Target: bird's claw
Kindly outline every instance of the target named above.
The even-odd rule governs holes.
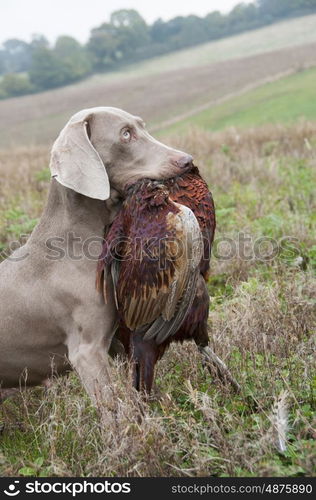
[[[232,375],[229,370],[225,363],[219,358],[209,346],[205,347],[198,347],[204,359],[206,366],[212,375],[211,369],[209,365],[215,366],[218,375],[221,380],[225,382],[229,382],[232,386],[235,392],[237,393],[241,392],[241,387]]]

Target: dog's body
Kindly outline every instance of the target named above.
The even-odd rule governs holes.
[[[107,353],[115,320],[114,305],[110,300],[106,306],[95,288],[95,275],[96,261],[84,255],[80,248],[88,238],[102,237],[104,226],[110,215],[106,208],[106,203],[88,198],[60,185],[57,181],[53,179],[47,206],[39,224],[24,247],[15,252],[11,258],[1,264],[0,303],[1,331],[0,342],[0,377],[3,387],[13,387],[18,386],[23,373],[22,384],[31,385],[42,384],[53,370],[61,374],[69,368],[66,355],[79,373],[83,371],[82,377],[86,385],[97,371],[99,380],[107,359]],[[59,250],[69,251],[67,234],[74,234],[79,243],[75,246],[79,259],[73,259],[69,255],[56,261],[56,251],[51,251],[46,243],[50,237],[56,238]]]
[[[120,195],[126,183],[143,177],[160,178],[170,177],[191,166],[192,158],[184,153],[171,149],[155,140],[146,132],[140,119],[115,108],[94,108],[79,113],[73,117],[63,130],[55,143],[52,153],[51,170],[53,175],[47,205],[39,223],[26,244],[0,265],[0,387],[9,388],[42,384],[53,372],[62,374],[74,366],[91,398],[108,384],[108,352],[114,331],[116,319],[116,308],[110,292],[106,305],[95,287],[95,274],[105,226],[112,221],[120,204]],[[76,239],[69,245],[69,236]]]

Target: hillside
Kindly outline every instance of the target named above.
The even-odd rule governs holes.
[[[131,66],[125,69],[124,73],[129,75],[138,76],[146,74],[156,74],[162,72],[172,70],[175,66],[178,69],[207,65],[212,63],[251,56],[285,48],[297,46],[316,42],[316,14],[282,21],[278,23],[255,30],[245,32],[241,34],[204,44],[199,45],[195,47],[179,51]]]
[[[162,132],[181,132],[191,126],[196,125],[208,130],[218,130],[230,126],[241,127],[258,126],[270,123],[291,123],[301,118],[316,120],[316,69],[312,68],[263,85],[242,95],[224,99],[219,103],[214,102],[211,106],[196,114],[192,113],[185,118],[176,117],[168,122]]]
[[[122,107],[133,113],[140,114],[151,127],[157,128],[162,123],[178,115],[198,108],[228,95],[243,92],[259,85],[265,81],[278,78],[284,74],[294,72],[303,67],[316,64],[316,15],[282,22],[262,29],[181,51],[132,66],[122,71],[104,75],[98,75],[77,84],[39,94],[10,99],[0,102],[0,147],[6,147],[17,144],[44,144],[52,141],[69,116],[79,109],[99,105],[110,105]]]

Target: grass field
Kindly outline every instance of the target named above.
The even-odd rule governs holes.
[[[316,69],[313,68],[281,79],[272,83],[268,83],[243,95],[229,99],[221,104],[211,107],[184,120],[182,120],[167,129],[169,132],[174,131],[182,131],[194,124],[208,130],[218,130],[229,126],[246,127],[263,125],[269,123],[291,123],[296,121],[301,118],[312,120],[316,120]]]
[[[193,154],[213,192],[217,208],[218,227],[209,288],[212,299],[209,320],[213,348],[226,362],[242,386],[242,393],[237,395],[202,369],[199,356],[193,345],[173,346],[159,365],[155,398],[147,403],[141,401],[129,388],[130,381],[123,366],[116,364],[112,368],[114,404],[111,411],[104,407],[102,424],[74,375],[55,381],[49,389],[35,389],[18,395],[2,404],[0,422],[4,426],[0,443],[0,467],[2,475],[75,476],[189,476],[312,476],[315,472],[315,434],[313,418],[315,403],[315,370],[314,343],[316,287],[315,272],[316,267],[315,210],[316,124],[303,121],[291,126],[271,125],[249,130],[233,129],[213,134],[194,127],[182,135],[166,136],[164,140]],[[48,147],[30,147],[0,152],[0,240],[3,250],[21,234],[30,232],[41,212],[47,193],[49,175],[47,169]],[[281,453],[277,446],[278,415],[288,413],[287,450]],[[225,258],[223,236],[235,250],[229,258]],[[271,241],[276,245],[277,253],[271,258]],[[250,237],[244,249],[242,233]]]

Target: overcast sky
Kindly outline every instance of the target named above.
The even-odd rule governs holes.
[[[112,0],[0,0],[0,43],[9,38],[19,38],[29,42],[32,34],[42,33],[53,43],[57,36],[64,34],[71,35],[83,43],[87,41],[91,28],[99,25],[103,22],[108,20],[112,11],[124,8],[135,8],[149,24],[160,17],[167,20],[178,15],[196,14],[202,16],[214,10],[220,10],[224,12],[230,11],[233,6],[237,4],[239,0]]]

